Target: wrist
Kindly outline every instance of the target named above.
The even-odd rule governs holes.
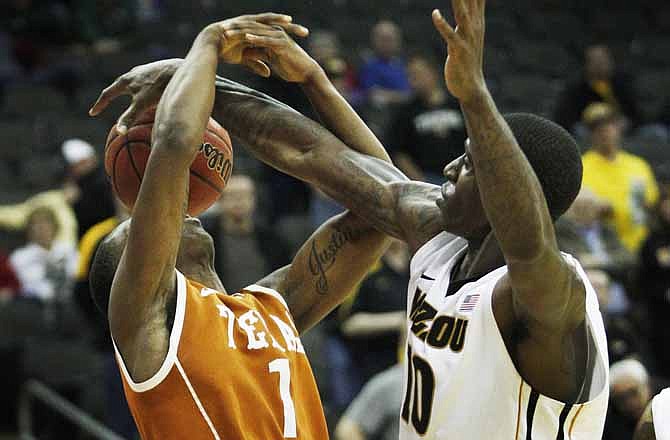
[[[316,87],[330,82],[323,68],[319,64],[315,62],[313,68],[308,72],[306,74],[301,84],[304,87]]]
[[[219,28],[216,24],[211,24],[202,29],[195,41],[193,45],[199,45],[212,46],[216,47],[219,52],[221,51],[224,41],[224,37],[221,32]]]
[[[484,80],[479,81],[475,81],[475,82],[471,90],[464,96],[459,99],[461,105],[466,106],[473,105],[477,103],[485,102],[490,96],[490,93]]]

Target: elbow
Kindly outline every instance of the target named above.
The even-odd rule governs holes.
[[[193,129],[192,124],[170,117],[164,120],[156,118],[152,133],[152,151],[169,153],[172,158],[176,159],[180,157],[188,158],[192,159],[196,149],[202,142],[202,132],[198,133],[198,131]]]

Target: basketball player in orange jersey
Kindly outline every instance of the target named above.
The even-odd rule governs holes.
[[[386,238],[348,212],[333,218],[320,227],[298,253],[291,264],[236,294],[229,296],[213,268],[213,243],[196,218],[185,218],[188,190],[189,167],[201,143],[215,97],[215,76],[219,59],[244,63],[240,55],[246,33],[260,33],[279,27],[303,36],[308,30],[292,23],[290,17],[273,14],[244,16],[209,25],[198,35],[182,65],[177,70],[158,103],[152,136],[152,149],[131,219],[117,227],[98,249],[90,274],[93,295],[106,311],[129,406],[143,439],[180,439],[271,440],[287,438],[321,440],[329,437],[315,382],[299,336],[345,298],[383,252],[387,244]],[[388,161],[389,157],[380,145],[364,144],[360,152]],[[306,156],[295,162],[296,169],[315,167],[323,158]],[[265,65],[256,64],[257,71],[267,72]]]
[[[433,22],[449,48],[444,77],[451,94],[459,99],[470,137],[462,157],[444,167],[446,182],[442,187],[399,179],[392,165],[348,149],[325,129],[266,98],[231,94],[216,104],[226,126],[265,161],[314,184],[383,231],[408,242],[414,251],[408,295],[408,357],[400,433],[400,439],[597,439],[602,435],[609,391],[607,344],[596,295],[578,262],[558,250],[553,223],[569,207],[580,189],[582,169],[578,146],[566,131],[541,117],[525,114],[501,115],[491,97],[483,75],[485,0],[452,0],[457,28],[452,28],[438,11],[433,12]],[[246,56],[256,56],[284,79],[300,83],[324,122],[346,144],[364,143],[362,124],[325,80],[323,72],[280,30],[274,29],[245,37],[257,47],[246,52]],[[329,158],[316,169],[295,169],[293,161],[308,157]],[[147,65],[125,78],[136,85],[157,66]],[[150,96],[160,85],[151,85],[142,95]],[[379,143],[371,136],[368,146]]]

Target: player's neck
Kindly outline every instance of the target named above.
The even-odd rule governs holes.
[[[504,265],[505,263],[502,253],[493,233],[489,232],[486,236],[469,239],[466,254],[460,266],[452,278],[458,280],[480,277]]]
[[[225,293],[227,293],[222,282],[215,271],[210,265],[198,264],[190,264],[187,266],[179,269],[187,278],[212,289]]]

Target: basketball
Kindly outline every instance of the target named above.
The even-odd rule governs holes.
[[[150,111],[128,130],[125,135],[120,135],[115,125],[110,129],[105,148],[105,170],[114,191],[121,201],[131,211],[139,191],[151,148],[151,136],[155,111]],[[228,132],[210,117],[207,125],[202,144],[190,168],[188,215],[195,216],[200,214],[214,203],[220,196],[232,172],[233,160],[232,144]]]

